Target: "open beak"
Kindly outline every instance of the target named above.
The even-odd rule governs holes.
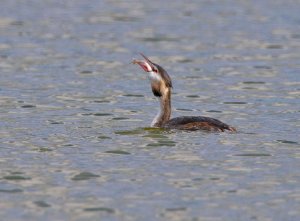
[[[133,64],[137,64],[141,66],[145,72],[150,72],[154,70],[154,66],[152,62],[147,57],[141,53],[139,54],[146,60],[138,60],[134,59],[132,62]]]

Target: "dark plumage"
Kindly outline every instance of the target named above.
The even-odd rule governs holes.
[[[227,130],[231,131],[235,131],[235,129],[224,123],[219,120],[213,118],[201,116],[182,116],[180,117],[172,118],[163,125],[164,128],[182,129],[189,130],[197,130],[201,128],[204,130],[213,131],[223,131]]]

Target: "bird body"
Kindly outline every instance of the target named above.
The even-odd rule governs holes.
[[[149,74],[150,83],[153,94],[159,99],[160,103],[160,110],[159,112],[152,122],[151,127],[157,127],[170,129],[191,130],[198,130],[215,131],[222,132],[226,130],[231,131],[236,131],[236,129],[216,119],[208,117],[200,116],[186,116],[178,117],[170,119],[171,115],[171,96],[172,82],[170,77],[166,71],[159,65],[152,62],[145,55],[141,54],[145,60],[133,60],[133,63],[141,66],[145,72]]]
[[[180,117],[172,118],[163,125],[163,128],[179,129],[188,130],[198,130],[200,129],[210,131],[217,131],[222,132],[226,130],[233,131],[235,131],[235,129],[224,123],[216,119],[208,117],[200,116],[182,116]]]

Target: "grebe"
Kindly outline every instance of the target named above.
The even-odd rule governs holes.
[[[226,130],[234,132],[236,131],[236,129],[216,119],[208,117],[200,116],[186,116],[178,117],[170,119],[171,113],[171,96],[172,82],[170,77],[166,71],[159,65],[154,63],[148,58],[142,54],[141,55],[145,60],[133,60],[132,64],[137,64],[142,67],[145,72],[149,73],[149,77],[151,84],[152,91],[155,96],[159,98],[160,104],[160,111],[157,115],[152,122],[151,126],[154,127],[164,128],[171,129],[194,130],[204,130],[209,131],[222,132]]]

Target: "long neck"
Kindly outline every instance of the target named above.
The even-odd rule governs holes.
[[[157,127],[161,127],[170,119],[171,113],[171,89],[167,89],[165,93],[160,97],[159,96],[160,106],[160,110],[156,117],[154,119],[151,125],[152,126]]]

